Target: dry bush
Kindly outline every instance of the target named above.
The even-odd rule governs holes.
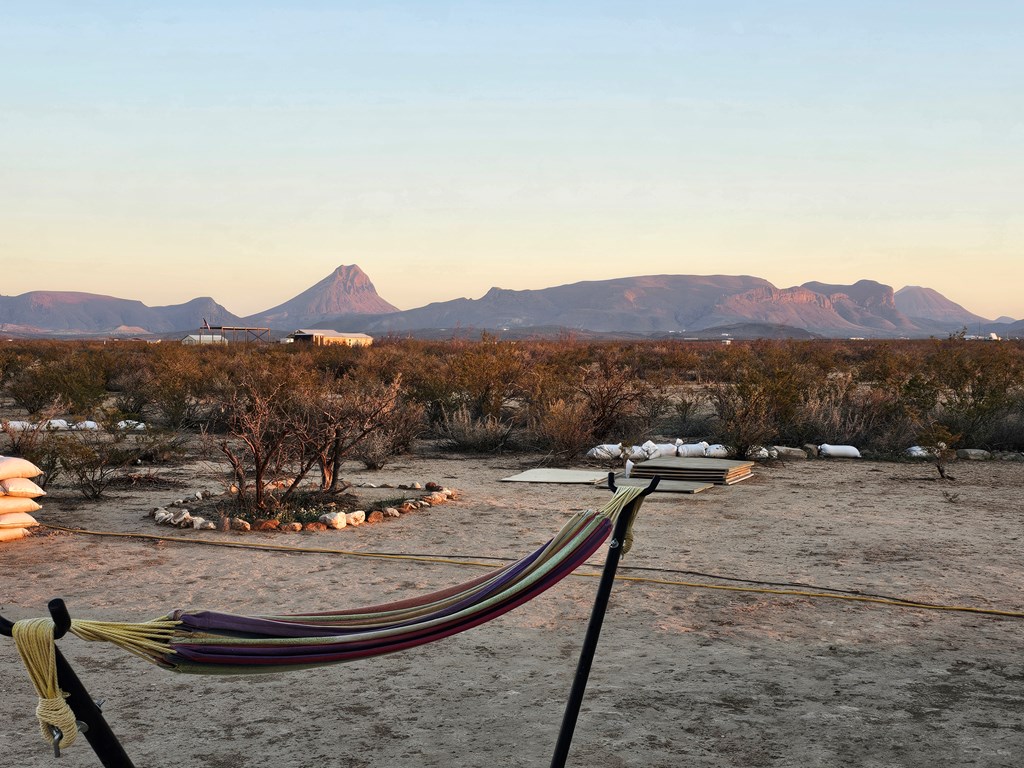
[[[447,414],[441,426],[441,433],[445,446],[451,449],[477,453],[490,453],[501,452],[511,447],[513,428],[511,424],[505,423],[493,416],[473,417],[468,407],[464,406],[451,414]]]
[[[531,419],[529,431],[538,447],[550,451],[553,456],[560,460],[569,461],[576,458],[587,451],[594,444],[593,425],[590,412],[582,399],[571,400],[559,399],[543,406],[540,411]]]
[[[25,409],[30,414],[37,414],[48,407],[58,398],[67,405],[69,411],[78,414],[87,414],[99,406],[106,397],[105,374],[96,357],[86,348],[79,349],[71,348],[60,358],[48,360],[38,360],[15,373],[7,384],[7,391],[17,405]]]

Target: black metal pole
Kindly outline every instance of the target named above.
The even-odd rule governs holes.
[[[135,768],[133,763],[106,721],[99,708],[59,649],[55,648],[58,687],[68,695],[66,700],[79,723],[79,729],[88,741],[102,764],[107,768]],[[54,639],[62,638],[70,628],[71,620],[64,601],[58,598],[49,602],[48,607],[55,624]],[[13,623],[0,615],[0,634],[11,636],[13,632]]]
[[[608,552],[582,648],[551,764],[551,768],[564,768],[567,758],[585,691],[618,566],[622,553],[622,542],[640,499],[654,491],[660,481],[660,477],[654,477],[648,487],[622,511],[613,530]],[[615,490],[614,473],[609,473],[608,485],[611,490]]]

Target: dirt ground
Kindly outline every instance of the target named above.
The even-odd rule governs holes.
[[[622,580],[614,591],[568,764],[601,768],[809,766],[1019,766],[1024,764],[1024,624],[1020,619]],[[596,587],[594,578],[571,577],[528,604],[481,627],[410,652],[311,671],[226,678],[169,674],[113,647],[67,638],[60,643],[138,766],[548,766]],[[960,462],[949,466],[956,482],[941,482],[930,464],[819,460],[757,467],[753,480],[691,496],[656,494],[645,503],[622,575],[723,585],[743,585],[690,574],[636,570],[653,567],[747,579],[859,590],[939,603],[1024,611],[1024,463]],[[467,580],[480,572],[464,566],[201,546],[41,531],[0,549],[0,611],[13,620],[42,614],[50,597],[63,596],[75,617],[118,620],[146,620],[180,606],[256,614],[326,610],[398,599]],[[462,457],[424,449],[376,473],[345,467],[348,480],[392,483],[434,480],[461,490],[461,500],[369,526],[317,534],[222,533],[159,528],[145,514],[152,508],[198,490],[223,488],[223,468],[201,459],[161,472],[167,483],[118,490],[97,503],[56,488],[36,515],[44,523],[100,530],[383,552],[470,556],[521,556],[547,539],[573,510],[602,504],[608,492],[586,486],[503,483],[499,479],[534,465],[527,457]],[[10,640],[0,637],[0,740],[7,765],[52,765],[33,715],[36,700]],[[99,765],[83,738],[58,762],[66,768]]]

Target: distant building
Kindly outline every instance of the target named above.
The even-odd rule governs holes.
[[[296,343],[307,343],[317,346],[341,345],[352,346],[370,346],[373,342],[372,336],[361,333],[344,333],[329,329],[299,329],[288,336]]]
[[[191,334],[181,339],[181,344],[186,345],[200,345],[211,344],[228,345],[228,339],[222,335],[218,334],[203,333]]]

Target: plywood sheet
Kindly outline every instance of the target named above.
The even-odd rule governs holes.
[[[506,482],[554,483],[563,484],[595,484],[607,478],[608,472],[603,470],[580,470],[545,468],[538,468],[525,471],[516,475],[501,479]]]
[[[692,482],[673,480],[661,480],[655,492],[694,494],[713,488],[713,483]],[[641,487],[645,488],[650,484],[650,479],[644,478],[618,478],[614,481],[618,487]],[[607,486],[606,480],[602,485]]]

